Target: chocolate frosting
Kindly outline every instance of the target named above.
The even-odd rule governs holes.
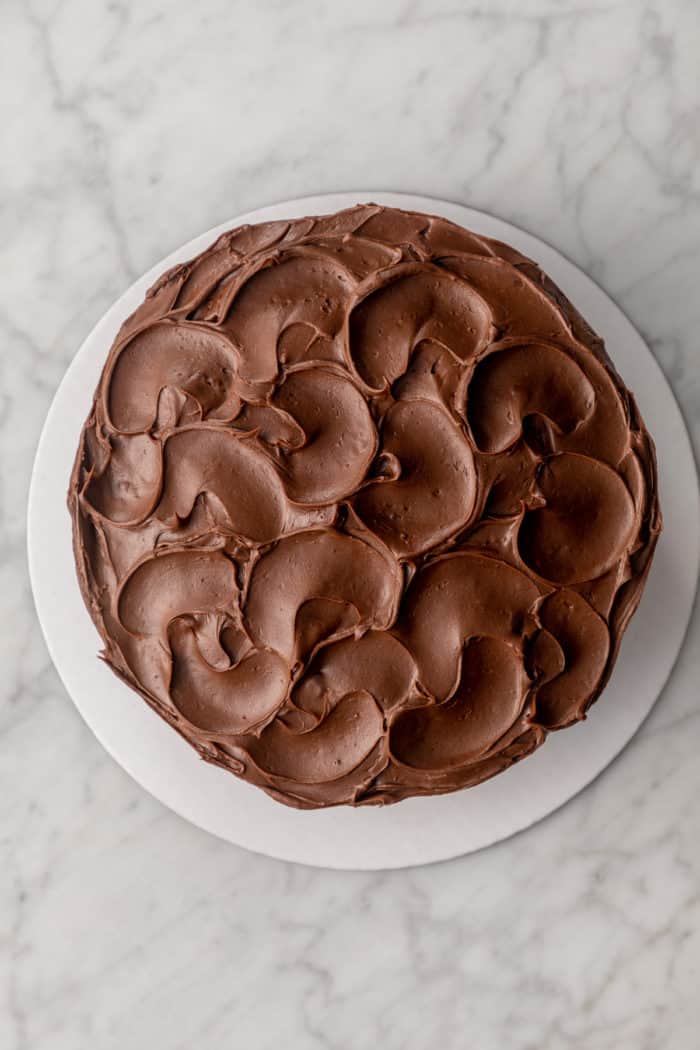
[[[123,327],[110,351],[80,443],[69,491],[77,568],[84,599],[102,637],[107,663],[206,758],[296,807],[382,803],[474,785],[530,753],[553,731],[582,719],[611,674],[620,638],[641,596],[660,526],[654,446],[600,339],[537,266],[512,249],[434,217],[363,204],[335,215],[243,227],[224,234],[201,256],[164,274]]]

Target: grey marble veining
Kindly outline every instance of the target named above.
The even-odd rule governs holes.
[[[650,719],[616,763],[580,797],[529,832],[477,855],[419,870],[373,875],[308,870],[244,853],[187,825],[147,796],[109,759],[81,721],[54,673],[35,621],[25,568],[23,516],[35,444],[53,392],[78,345],[108,305],[143,270],[198,232],[256,205],[313,192],[377,186],[443,196],[494,212],[551,241],[602,283],[644,333],[677,393],[698,450],[700,446],[700,76],[700,16],[695,0],[357,0],[332,4],[311,0],[140,0],[5,0],[0,18],[0,144],[0,654],[0,1046],[5,1050],[189,1050],[194,1046],[354,1050],[370,1046],[492,1050],[696,1050],[700,1025],[700,724],[698,684],[700,625],[696,614],[677,670]]]

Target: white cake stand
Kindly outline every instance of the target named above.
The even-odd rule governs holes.
[[[532,825],[572,798],[604,769],[631,738],[653,706],[673,667],[691,614],[700,556],[698,485],[690,443],[678,405],[650,351],[617,306],[589,278],[550,246],[502,220],[457,204],[411,195],[368,191],[318,196],[284,202],[232,218],[179,248],[142,277],[111,307],[77,352],[54,398],[39,442],[30,489],[28,530],[29,562],[35,602],[49,651],[70,696],[103,746],[135,780],[168,807],[201,828],[248,849],[279,858],[317,866],[353,869],[399,868],[446,859],[485,847]],[[121,323],[141,302],[148,287],[163,270],[200,252],[225,230],[240,224],[332,212],[367,200],[441,215],[477,232],[510,243],[544,268],[605,340],[614,362],[636,397],[657,446],[664,528],[642,603],[626,635],[612,680],[586,722],[552,736],[537,753],[487,783],[451,795],[406,801],[390,807],[299,812],[272,801],[264,793],[207,764],[96,657],[101,641],[84,607],[76,579],[65,496],[75,450],[108,349]]]

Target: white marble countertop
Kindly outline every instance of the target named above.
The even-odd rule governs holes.
[[[0,541],[0,836],[0,1045],[3,1050],[206,1050],[210,1047],[289,1048],[491,1050],[697,1050],[700,1025],[700,708],[697,700],[700,617],[696,615],[676,671],[648,722],[615,764],[576,800],[532,830],[480,854],[428,868],[376,875],[309,870],[253,856],[195,830],[152,800],[110,760],[77,715],[50,664],[33,612],[24,557],[25,504],[31,460],[43,419],[63,370],[96,319],[136,275],[198,232],[256,205],[313,192],[380,187],[443,196],[494,212],[549,240],[596,278],[643,332],[675,388],[698,449],[700,445],[700,276],[700,21],[695,0],[353,0],[197,0],[8,0],[3,9],[0,60],[2,122],[0,235]]]

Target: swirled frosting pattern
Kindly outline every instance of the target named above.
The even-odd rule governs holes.
[[[204,757],[297,807],[382,803],[471,786],[497,773],[537,748],[550,732],[582,719],[610,676],[622,633],[640,597],[660,526],[654,450],[633,399],[613,369],[601,341],[538,266],[511,249],[438,218],[367,204],[330,216],[244,227],[223,235],[199,257],[164,274],[123,327],[112,347],[81,439],[69,492],[78,574],[86,603],[105,643],[103,658]]]

